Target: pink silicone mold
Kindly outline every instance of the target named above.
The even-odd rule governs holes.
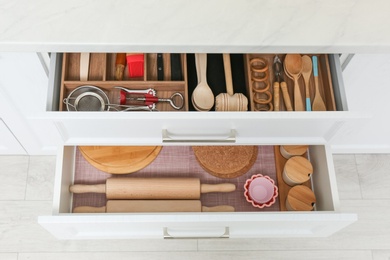
[[[278,195],[278,188],[275,184],[274,180],[268,176],[264,176],[261,174],[253,175],[253,176],[245,182],[244,188],[245,190],[244,195],[247,201],[255,207],[260,208],[268,207],[274,204]]]

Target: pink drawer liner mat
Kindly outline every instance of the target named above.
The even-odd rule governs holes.
[[[77,148],[76,155],[76,159],[74,184],[104,184],[107,178],[124,177],[134,178],[137,177],[195,177],[200,179],[202,183],[212,184],[225,182],[236,184],[236,191],[228,193],[217,193],[201,194],[202,206],[233,205],[236,212],[259,211],[279,211],[279,199],[277,198],[276,203],[269,207],[261,209],[253,207],[244,197],[244,187],[245,181],[255,174],[259,174],[267,175],[277,183],[274,150],[274,146],[258,146],[258,156],[256,162],[250,170],[245,174],[237,178],[229,179],[224,179],[216,177],[206,172],[198,163],[190,146],[164,146],[158,156],[153,162],[143,169],[134,173],[123,175],[113,175],[100,171],[88,163]],[[89,193],[85,194],[73,194],[73,207],[82,206],[92,206],[98,207],[106,205],[106,198],[104,194],[98,194]]]

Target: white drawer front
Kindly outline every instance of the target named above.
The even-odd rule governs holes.
[[[358,117],[348,111],[340,64],[338,55],[329,55],[329,65],[332,76],[333,87],[337,111],[327,112],[221,112],[130,112],[123,113],[93,112],[54,112],[59,102],[59,83],[61,79],[61,54],[52,54],[50,82],[48,97],[46,118],[52,121],[59,130],[65,144],[73,145],[80,144],[94,144],[98,143],[105,144],[162,144],[162,132],[165,128],[169,132],[181,138],[186,136],[195,139],[200,136],[214,135],[223,137],[233,129],[236,133],[236,143],[260,142],[264,144],[300,142],[305,143],[326,143],[337,131],[346,120],[353,117]]]
[[[72,196],[68,188],[73,183],[75,167],[75,156],[76,148],[72,146],[66,146],[59,152],[56,174],[54,199],[52,216],[43,216],[39,218],[39,223],[55,236],[62,239],[95,239],[102,238],[106,239],[133,238],[164,238],[233,237],[262,237],[311,236],[328,236],[357,220],[355,214],[339,214],[339,200],[337,192],[336,182],[331,155],[327,147],[323,145],[310,145],[310,160],[316,170],[312,177],[312,186],[317,198],[316,211],[308,212],[266,211],[222,213],[126,213],[91,213],[77,214],[71,213],[72,203]]]

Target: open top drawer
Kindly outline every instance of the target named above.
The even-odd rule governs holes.
[[[275,158],[280,155],[274,146],[258,146],[257,158],[250,170],[240,177],[225,179],[218,178],[207,173],[197,164],[191,147],[185,146],[164,146],[156,159],[145,168],[125,177],[132,178],[143,177],[147,178],[156,177],[191,177],[200,178],[202,183],[214,184],[221,183],[232,183],[236,185],[236,192],[222,193],[201,194],[200,198],[202,205],[211,207],[223,204],[234,206],[236,212],[190,212],[114,213],[71,213],[75,207],[88,204],[97,207],[104,206],[106,202],[105,194],[73,194],[69,192],[69,186],[75,183],[99,184],[104,183],[106,178],[111,176],[96,169],[86,163],[78,148],[74,146],[64,146],[59,154],[56,174],[53,210],[53,216],[44,216],[39,218],[39,223],[59,238],[71,239],[94,238],[137,238],[141,237],[162,238],[165,231],[165,236],[184,237],[213,237],[226,236],[226,229],[229,237],[310,236],[328,236],[356,220],[356,215],[339,213],[339,202],[333,166],[332,158],[326,146],[322,145],[310,145],[308,155],[314,169],[313,175],[309,184],[314,192],[316,197],[315,210],[302,212],[284,211],[282,206],[285,202],[280,195],[273,206],[262,208],[255,208],[246,200],[243,194],[243,186],[246,180],[256,173],[266,175],[274,179],[281,193],[283,180],[278,178]]]
[[[271,64],[274,55],[268,54],[231,54],[231,59],[234,91],[243,93],[247,96],[249,104],[249,112],[223,112],[217,111],[195,112],[191,100],[191,95],[198,82],[193,54],[181,55],[183,78],[177,81],[171,80],[168,71],[164,81],[156,81],[156,54],[145,54],[145,77],[132,79],[126,76],[122,82],[113,80],[114,62],[115,54],[91,54],[91,59],[103,60],[96,76],[91,70],[89,81],[80,81],[78,67],[80,54],[58,54],[52,53],[50,81],[46,118],[56,124],[65,143],[70,145],[85,144],[93,145],[97,143],[122,145],[127,143],[138,144],[161,144],[168,139],[162,136],[167,133],[173,141],[191,140],[198,143],[200,138],[219,142],[234,132],[234,142],[241,144],[248,144],[249,140],[264,144],[303,143],[326,143],[347,119],[358,116],[347,112],[347,105],[338,55],[318,55],[319,61],[320,92],[325,100],[328,111],[314,111],[308,112],[286,111],[282,98],[280,103],[281,111],[256,111],[264,108],[255,104],[254,100],[264,100],[264,96],[253,91],[251,77],[251,60],[258,58],[265,58]],[[83,84],[95,85],[109,92],[117,85],[130,89],[154,88],[164,97],[169,97],[172,93],[179,92],[184,96],[184,106],[178,112],[166,103],[157,104],[158,112],[133,111],[123,112],[67,112],[62,100],[73,90]],[[222,54],[208,54],[208,82],[216,95],[226,92]],[[269,64],[269,82],[271,95],[274,81],[273,67]],[[293,81],[284,75],[292,101]],[[300,82],[302,96],[304,94],[304,82],[301,77]],[[65,69],[71,62],[76,68],[71,71]],[[314,86],[314,78],[312,73],[310,81],[312,90]],[[311,91],[311,97],[315,93]]]

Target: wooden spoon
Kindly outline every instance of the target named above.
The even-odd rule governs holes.
[[[309,83],[312,71],[312,63],[311,58],[307,55],[303,55],[305,56],[302,56],[303,67],[302,71],[302,75],[304,79],[305,83],[305,87],[306,105],[306,111],[311,111],[310,91],[309,84]]]
[[[313,56],[312,58],[313,64],[313,71],[315,83],[315,94],[313,102],[313,111],[326,111],[326,107],[324,102],[321,96],[319,91],[318,72],[318,63],[317,56]]]
[[[297,111],[304,111],[304,107],[302,97],[298,80],[301,75],[303,66],[302,67],[303,64],[301,55],[297,54],[287,54],[285,58],[284,64],[286,72],[293,78],[294,82],[294,110]]]
[[[207,54],[195,54],[195,62],[198,63],[197,69],[199,68],[200,81],[197,86],[194,90],[192,94],[192,101],[195,108],[200,110],[203,111],[207,111],[211,109],[213,107],[214,103],[214,95],[207,83]]]

